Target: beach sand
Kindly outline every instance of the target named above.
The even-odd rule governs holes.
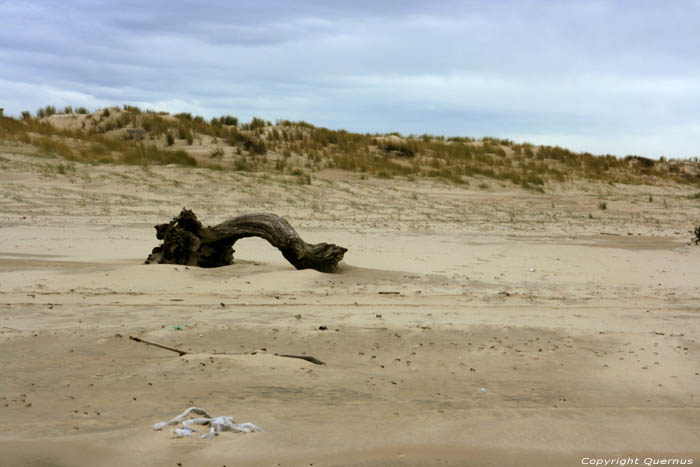
[[[700,247],[691,244],[689,230],[699,222],[700,205],[684,187],[616,186],[583,182],[549,187],[544,195],[496,183],[485,189],[424,181],[362,179],[358,175],[329,170],[314,176],[311,186],[294,183],[294,178],[168,166],[148,168],[73,164],[61,170],[57,160],[34,158],[5,151],[0,164],[0,465],[17,466],[575,466],[585,458],[693,459],[700,463]],[[306,241],[335,243],[349,249],[337,274],[296,270],[263,239],[239,240],[233,265],[217,269],[141,264],[157,242],[153,226],[177,215],[183,207],[191,208],[207,226],[249,212],[274,212],[288,219]],[[241,435],[226,433],[211,442],[196,437],[177,439],[168,430],[153,431],[153,423],[168,420],[192,405],[262,427],[263,432]],[[129,340],[131,335],[190,352],[185,356]],[[273,354],[314,355],[326,366]]]

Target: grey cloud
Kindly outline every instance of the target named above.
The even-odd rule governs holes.
[[[598,140],[611,145],[606,151],[624,155],[640,145],[639,134],[673,135],[676,155],[697,154],[700,63],[695,57],[700,47],[700,3],[691,1],[664,3],[652,1],[422,1],[301,2],[248,0],[233,2],[107,2],[3,2],[0,7],[6,26],[0,32],[0,99],[9,113],[50,103],[65,105],[70,97],[100,105],[126,102],[205,114],[235,113],[244,119],[256,114],[268,118],[304,119],[322,125],[361,131],[391,131],[548,138],[584,151]],[[643,155],[667,153],[660,138],[647,138]]]

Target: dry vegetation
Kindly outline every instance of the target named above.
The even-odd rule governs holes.
[[[637,156],[618,157],[575,152],[556,146],[537,146],[527,143],[515,143],[507,139],[432,136],[403,136],[399,134],[362,134],[316,127],[308,123],[278,120],[275,124],[255,117],[251,122],[239,124],[237,117],[224,116],[207,121],[202,117],[184,113],[174,115],[126,106],[102,109],[90,114],[85,108],[66,106],[60,114],[53,105],[36,110],[34,117],[29,111],[22,112],[22,119],[4,118],[0,119],[0,142],[6,145],[21,146],[38,155],[59,157],[67,160],[91,163],[114,163],[138,165],[169,164],[210,167],[214,169],[296,175],[301,183],[311,183],[310,173],[333,168],[381,178],[401,177],[410,181],[419,178],[431,178],[457,184],[477,183],[479,188],[488,189],[487,179],[511,183],[542,192],[548,184],[584,179],[610,183],[657,185],[672,183],[700,186],[700,165],[697,158],[689,160],[654,160]]]

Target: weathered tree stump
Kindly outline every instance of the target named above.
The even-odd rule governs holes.
[[[336,270],[338,262],[342,260],[347,249],[336,245],[327,243],[309,244],[303,241],[293,227],[283,217],[270,213],[259,213],[242,215],[210,227],[204,227],[191,210],[183,209],[181,213],[167,224],[155,225],[156,237],[164,242],[160,245],[154,248],[146,260],[145,264],[176,264],[205,267],[218,267],[233,264],[234,243],[239,239],[254,236],[262,238],[280,250],[285,258],[298,269],[313,269],[323,272],[332,272]]]

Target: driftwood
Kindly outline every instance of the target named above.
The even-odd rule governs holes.
[[[280,250],[285,258],[298,269],[313,269],[323,272],[333,272],[337,267],[338,262],[342,260],[347,249],[336,245],[327,243],[311,244],[304,242],[292,226],[283,217],[270,213],[261,213],[242,215],[210,227],[205,227],[197,220],[196,216],[191,210],[183,209],[181,213],[168,223],[155,226],[157,238],[164,243],[153,249],[145,264],[176,264],[205,267],[218,267],[233,264],[233,246],[238,239],[255,236],[261,237]]]

